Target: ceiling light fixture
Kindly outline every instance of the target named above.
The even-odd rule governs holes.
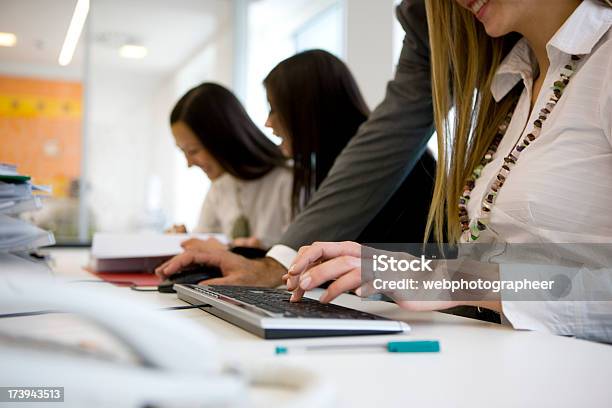
[[[15,34],[13,33],[4,32],[0,32],[0,46],[5,47],[13,47],[15,46],[17,42],[17,38]]]
[[[124,58],[131,59],[142,59],[147,55],[148,51],[146,47],[138,45],[126,44],[119,47],[119,55]]]
[[[90,0],[78,0],[68,29],[66,35],[59,57],[58,61],[61,66],[66,66],[71,62],[80,36],[84,26],[88,13],[90,5]]]

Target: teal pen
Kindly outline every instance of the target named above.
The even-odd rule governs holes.
[[[336,350],[340,351],[358,349],[378,348],[379,349],[383,348],[387,351],[393,353],[408,353],[439,352],[440,348],[439,341],[433,340],[423,340],[419,341],[393,341],[385,343],[380,343],[376,344],[370,343],[358,344],[339,344],[321,345],[299,346],[285,347],[287,346],[277,346],[275,349],[275,355],[282,355],[296,352],[319,351],[332,351]]]

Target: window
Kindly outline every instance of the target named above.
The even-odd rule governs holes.
[[[231,5],[223,0],[177,0],[170,3],[163,0],[122,0],[89,1],[89,12],[72,61],[65,66],[58,65],[58,56],[75,8],[76,0],[34,1],[8,0],[3,2],[0,18],[0,31],[14,32],[18,40],[13,48],[0,47],[0,162],[14,162],[20,171],[34,176],[34,182],[53,185],[53,196],[45,201],[42,211],[30,214],[35,222],[53,231],[59,243],[87,242],[94,231],[125,231],[160,230],[174,221],[194,225],[209,182],[200,170],[187,168],[183,157],[174,145],[169,124],[169,113],[179,97],[188,89],[205,80],[231,85],[231,45],[232,25],[227,23],[231,16]]]
[[[344,36],[343,33],[343,16],[341,4],[337,3],[315,16],[298,29],[296,31],[294,35],[295,51],[299,52],[310,49],[323,49],[339,57],[343,57],[344,52],[343,47]]]
[[[247,53],[248,69],[246,73],[246,88],[245,103],[247,110],[253,119],[271,139],[280,142],[264,125],[269,109],[262,82],[265,77],[276,64],[300,51],[313,48],[323,48],[341,57],[343,53],[344,31],[342,2],[335,0],[294,0],[289,2],[282,0],[263,0],[249,4],[248,20],[249,40]]]

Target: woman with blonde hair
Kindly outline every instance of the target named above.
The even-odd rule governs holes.
[[[432,67],[432,87],[439,153],[435,190],[427,227],[441,243],[445,235],[450,243],[519,244],[612,243],[612,50],[612,7],[608,0],[557,0],[553,2],[524,0],[427,0],[427,5]],[[503,321],[519,329],[537,330],[612,342],[612,289],[608,264],[604,275],[591,275],[602,302],[566,301],[519,302],[505,299],[503,295],[485,300],[415,301],[397,295],[399,305],[415,310],[436,310],[461,305],[484,307],[500,313]],[[362,247],[355,243],[316,243],[302,249],[286,277],[289,289],[294,291],[293,300],[299,300],[304,292],[330,280],[334,280],[320,300],[326,303],[345,291],[362,287]],[[490,279],[502,280],[505,273],[525,262],[519,257],[505,260],[511,264],[468,262],[470,271],[458,269],[460,273],[481,272]],[[537,276],[539,268],[524,270]]]

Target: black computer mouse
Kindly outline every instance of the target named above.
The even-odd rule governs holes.
[[[177,273],[169,277],[158,285],[158,291],[164,293],[176,293],[172,286],[176,283],[183,284],[196,284],[202,281],[223,276],[219,268],[203,265],[194,265],[188,267]]]

